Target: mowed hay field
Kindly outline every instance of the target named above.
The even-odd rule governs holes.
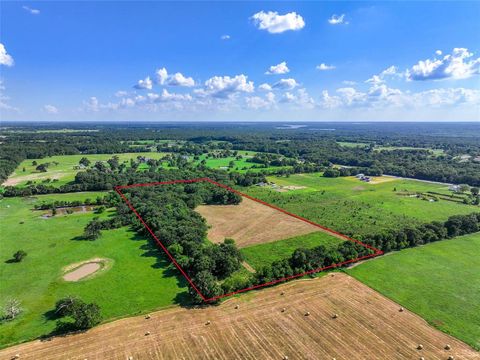
[[[357,265],[346,271],[351,275],[421,316],[431,324],[448,333],[455,336],[480,350],[480,232],[415,248],[407,249],[365,262]]]
[[[345,234],[351,236],[371,235],[389,229],[400,229],[414,224],[435,221],[445,221],[450,215],[467,214],[480,211],[480,207],[444,200],[433,202],[426,201],[415,197],[406,196],[401,194],[432,191],[443,193],[449,193],[448,186],[412,180],[405,180],[397,179],[375,184],[363,182],[353,177],[327,178],[318,173],[298,174],[287,177],[268,177],[268,180],[280,186],[296,186],[305,188],[284,192],[280,192],[273,188],[253,186],[240,189],[250,195]]]
[[[139,152],[136,153],[102,154],[63,155],[47,157],[40,159],[32,159],[24,160],[10,177],[5,181],[4,186],[24,185],[29,181],[35,181],[39,184],[44,179],[59,180],[51,184],[62,185],[74,180],[75,176],[80,170],[73,168],[79,164],[80,159],[85,157],[91,161],[92,167],[96,161],[106,161],[114,156],[118,156],[120,163],[134,159],[140,156],[148,157],[154,159],[159,159],[165,155],[165,153],[147,152]],[[34,160],[38,164],[51,163],[46,172],[40,172],[36,170],[36,166],[31,164]],[[59,165],[54,165],[55,161]]]
[[[450,355],[457,359],[478,359],[480,354],[461,342],[431,327],[421,318],[406,310],[400,313],[398,305],[348,275],[336,273],[321,278],[299,281],[233,298],[217,306],[198,309],[175,308],[153,313],[150,318],[140,317],[125,319],[101,326],[82,334],[52,339],[44,342],[36,341],[0,351],[0,357],[7,359],[17,353],[24,359],[128,359],[130,355],[134,359],[281,359],[286,356],[290,359],[417,359],[422,356],[428,359],[447,359]],[[416,349],[419,344],[423,344],[423,350]],[[450,350],[445,349],[446,344],[451,346]]]
[[[210,228],[207,235],[209,240],[216,243],[223,242],[225,238],[232,238],[240,248],[255,244],[271,242],[318,231],[320,228],[257,202],[244,197],[239,205],[202,205],[196,208],[196,209],[206,220]]]
[[[0,200],[0,237],[1,241],[0,262],[0,308],[11,298],[19,299],[23,311],[16,320],[0,323],[0,347],[36,338],[49,333],[55,329],[56,323],[50,312],[54,307],[55,302],[65,295],[76,295],[88,302],[95,301],[101,308],[104,321],[145,312],[179,303],[188,303],[186,281],[174,270],[163,255],[151,242],[126,228],[102,231],[101,237],[93,242],[79,239],[86,224],[96,216],[107,217],[111,214],[111,209],[100,215],[89,212],[57,216],[48,219],[42,217],[43,211],[32,211],[33,206],[43,202],[83,200],[87,198],[94,200],[98,196],[102,196],[107,193],[87,192],[83,193],[46,195],[33,197],[15,198],[4,198]],[[84,280],[76,282],[68,282],[63,279],[64,269],[69,265],[83,262],[92,259],[106,259],[108,268]],[[17,250],[23,250],[28,253],[21,263],[8,263]]]

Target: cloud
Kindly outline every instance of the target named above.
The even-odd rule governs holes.
[[[298,86],[299,85],[294,78],[288,78],[286,79],[282,79],[277,82],[273,84],[272,88],[275,89],[287,90],[291,90]]]
[[[117,91],[115,94],[116,97],[126,97],[128,94],[128,92],[126,91]]]
[[[142,80],[139,80],[137,84],[134,87],[134,88],[139,89],[146,89],[151,90],[153,86],[153,83],[149,76]]]
[[[332,65],[326,65],[325,63],[321,63],[321,64],[316,66],[316,69],[322,71],[326,71],[335,69],[336,67]]]
[[[8,54],[5,47],[1,42],[0,45],[0,65],[10,66],[8,67],[10,67],[14,65],[14,60],[11,55]]]
[[[209,95],[213,97],[220,98],[229,98],[233,96],[237,93],[250,93],[254,91],[254,84],[252,81],[248,81],[248,76],[241,74],[233,77],[227,76],[215,76],[205,81],[203,89],[200,89],[195,93],[201,96]]]
[[[57,114],[59,112],[58,108],[52,105],[46,104],[48,105],[44,105],[43,109],[46,113],[53,114]]]
[[[284,15],[280,15],[276,12],[269,11],[269,12],[260,11],[252,16],[251,18],[258,29],[267,31],[272,34],[282,33],[286,31],[292,30],[293,31],[302,29],[305,25],[304,19],[300,15],[295,12],[288,13]]]
[[[336,89],[335,95],[330,95],[328,91],[324,90],[319,105],[324,108],[332,109],[353,108],[368,108],[387,109],[391,108],[402,109],[421,109],[422,111],[428,108],[440,108],[455,107],[463,105],[470,105],[474,106],[480,102],[480,90],[475,89],[457,88],[441,88],[413,93],[409,91],[404,92],[399,89],[391,88],[384,84],[373,84],[366,92],[360,91],[352,87]]]
[[[22,6],[22,8],[28,12],[33,15],[38,15],[40,14],[40,10],[28,7],[29,6]]]
[[[4,87],[3,82],[0,78],[0,109],[3,110],[8,111],[6,110],[17,112],[20,110],[8,104],[8,100],[10,99],[8,96],[4,95],[5,85]]]
[[[182,73],[178,72],[172,75],[169,75],[166,68],[161,68],[156,71],[157,83],[161,85],[176,86],[191,87],[195,86],[195,82],[193,78],[184,76]]]
[[[338,15],[334,14],[328,20],[329,25],[330,24],[333,25],[348,24],[348,21],[345,21],[345,14]]]
[[[275,106],[276,102],[275,101],[275,94],[274,94],[270,92],[266,94],[264,98],[258,96],[248,97],[245,99],[247,107],[247,108],[256,110],[263,109],[270,109]]]
[[[231,36],[227,34],[225,34],[221,36],[221,40],[230,40],[231,38]]]
[[[156,74],[156,80],[158,84],[164,85],[168,78],[168,73],[165,67],[160,69],[157,69]]]
[[[294,105],[295,107],[304,108],[312,108],[316,105],[315,104],[314,100],[310,96],[305,89],[299,89],[296,93],[286,92],[281,99],[280,102]]]
[[[86,111],[93,112],[98,112],[100,109],[100,107],[98,99],[95,97],[90,97],[88,101],[84,101],[84,102],[83,106]]]
[[[414,81],[436,80],[447,79],[463,79],[468,78],[474,75],[480,74],[480,58],[472,59],[473,53],[469,52],[467,48],[454,48],[451,54],[447,54],[443,58],[437,59],[437,58],[420,61],[411,68],[406,71],[406,79]]]
[[[168,77],[170,78],[167,79],[167,84],[171,86],[179,86],[192,87],[195,85],[195,81],[190,77],[186,77],[182,74],[178,72]]]
[[[272,89],[271,85],[268,84],[268,83],[264,83],[258,86],[259,91],[260,90],[267,91],[271,91]]]
[[[398,70],[395,66],[391,66],[379,73],[378,75],[374,75],[370,78],[365,81],[365,83],[369,83],[378,85],[384,83],[386,78],[389,77],[401,77],[404,75],[400,72],[398,72]]]
[[[288,67],[286,62],[284,61],[280,63],[279,64],[270,66],[268,71],[267,71],[264,73],[270,75],[277,74],[285,74],[289,72],[290,70]]]
[[[358,83],[355,81],[346,80],[342,81],[343,84],[353,86],[351,85],[355,85]]]
[[[147,95],[147,99],[151,101],[152,102],[164,102],[185,101],[191,101],[193,97],[189,94],[185,94],[171,93],[167,91],[169,90],[163,89],[161,94],[149,93]]]

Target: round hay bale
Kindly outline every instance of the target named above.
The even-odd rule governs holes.
[[[404,310],[403,306],[402,308],[401,306],[399,309],[399,312],[403,312]]]
[[[12,360],[15,359],[19,359],[20,357],[20,355],[19,354],[15,354],[12,358]]]
[[[450,350],[451,348],[452,347],[448,344],[445,345],[445,350]]]
[[[421,344],[420,343],[417,347],[418,350],[422,350],[423,349],[423,345]]]
[[[425,360],[425,358],[424,357],[420,357],[419,360]]]
[[[150,314],[147,314],[145,317],[145,319],[150,319],[151,318]]]
[[[309,316],[310,314],[311,313],[307,311],[305,314],[305,316]]]
[[[128,359],[129,360],[133,360],[133,356],[129,356]]]
[[[338,318],[338,313],[337,315],[336,313],[332,315],[333,320],[334,319]]]
[[[281,295],[283,296],[285,294],[283,290],[280,294]]]
[[[454,360],[454,357],[453,356],[449,356],[448,359],[449,360]]]
[[[235,307],[235,309],[239,309],[239,306],[238,303]]]
[[[281,311],[281,312],[285,312],[286,310],[286,308],[282,308]]]
[[[210,325],[211,323],[211,321],[209,320],[204,324],[206,325]]]
[[[145,334],[145,336],[147,336],[151,334],[150,331],[147,331]]]
[[[289,358],[289,357],[285,355],[284,357],[283,355],[283,360],[288,360]]]

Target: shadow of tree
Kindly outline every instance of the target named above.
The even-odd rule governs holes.
[[[155,262],[151,267],[155,269],[163,269],[162,278],[170,278],[175,277],[177,281],[177,286],[180,288],[187,288],[187,290],[178,293],[174,299],[174,303],[183,307],[188,307],[192,306],[192,298],[188,291],[189,283],[168,257],[163,249],[159,248],[155,241],[148,236],[136,233],[131,239],[134,241],[144,242],[139,248],[145,252],[140,256],[155,258]]]

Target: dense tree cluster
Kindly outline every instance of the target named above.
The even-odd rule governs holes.
[[[241,196],[211,184],[203,183],[196,183],[178,184],[135,188],[123,190],[131,203],[135,205],[137,211],[155,235],[168,249],[182,268],[188,273],[205,297],[217,296],[223,291],[219,282],[239,269],[242,258],[233,241],[228,240],[220,244],[212,244],[206,240],[207,226],[202,216],[193,210],[200,204],[238,204],[241,200]],[[126,204],[118,203],[118,216],[132,220],[132,214]],[[149,234],[143,225],[135,221],[134,223],[138,232]],[[201,301],[196,291],[191,291],[197,301]]]
[[[452,216],[445,222],[433,222],[410,227],[399,230],[393,230],[371,236],[366,236],[362,239],[365,243],[380,249],[385,252],[402,249],[409,247],[413,247],[429,243],[475,232],[480,231],[480,212],[467,215],[458,215]]]

